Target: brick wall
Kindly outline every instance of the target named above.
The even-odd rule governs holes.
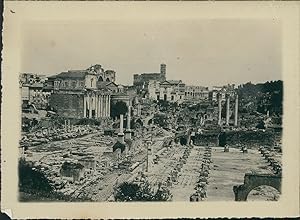
[[[50,106],[54,108],[60,116],[74,118],[83,118],[84,113],[83,110],[83,94],[71,94],[53,93],[55,94],[51,94],[49,102]]]

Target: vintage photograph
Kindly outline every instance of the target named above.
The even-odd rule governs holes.
[[[200,218],[293,217],[299,215],[299,152],[300,61],[299,3],[272,2],[264,3],[248,2],[241,4],[209,2],[117,2],[61,1],[27,2],[5,2],[3,30],[1,132],[1,210],[13,219],[153,219]]]
[[[25,23],[22,28],[21,45],[22,56],[19,75],[21,135],[19,142],[18,171],[18,198],[20,202],[144,202],[149,201],[172,202],[241,201],[280,201],[282,176],[285,171],[282,166],[283,98],[282,59],[282,23],[277,19],[209,19],[145,20],[96,21],[37,21]]]

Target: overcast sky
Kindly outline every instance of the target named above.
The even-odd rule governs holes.
[[[187,84],[208,86],[232,83],[239,84],[247,82],[260,82],[281,79],[281,26],[278,21],[270,20],[182,20],[164,21],[160,20],[146,21],[114,21],[70,23],[44,23],[27,25],[23,30],[22,67],[22,72],[28,72],[51,75],[72,69],[85,69],[94,64],[101,64],[104,69],[112,69],[116,71],[117,83],[126,84],[133,84],[133,73],[154,72],[159,72],[160,63],[167,63],[167,79],[181,79]]]

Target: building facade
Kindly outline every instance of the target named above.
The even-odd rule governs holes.
[[[53,92],[50,97],[49,103],[52,108],[57,111],[58,114],[65,117],[74,118],[106,118],[110,117],[110,108],[111,94],[113,93],[113,89],[118,86],[114,84],[115,78],[115,71],[110,70],[105,72],[101,66],[102,65],[97,64],[85,70],[79,70],[63,72],[57,75],[50,77],[47,82],[47,86],[53,87]]]
[[[220,94],[222,102],[226,100],[226,94],[227,94],[232,97],[233,96],[235,95],[235,85],[233,84],[227,84],[229,85],[221,86],[214,86],[210,92],[209,93],[209,100],[212,101],[218,101],[218,94]]]
[[[32,105],[37,109],[46,109],[49,103],[49,99],[51,92],[51,90],[47,90],[45,87],[46,76],[42,75],[26,73],[22,73],[21,75],[20,73],[19,81],[22,105],[25,109],[27,105]]]
[[[150,81],[157,81],[162,82],[166,80],[166,64],[161,64],[160,67],[160,72],[158,73],[150,73],[134,74],[133,82],[133,86],[135,86],[138,90],[147,89],[148,85]]]
[[[157,100],[161,100],[173,102],[179,102],[179,103],[183,102],[185,93],[185,84],[180,80],[167,80],[162,82],[156,81],[150,81],[148,85],[148,95],[150,99]]]
[[[191,86],[186,85],[185,88],[185,99],[188,100],[208,100],[209,96],[209,89],[208,87],[198,86]]]

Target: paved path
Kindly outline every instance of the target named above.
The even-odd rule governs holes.
[[[223,148],[219,147],[213,147],[212,150],[212,159],[211,170],[209,176],[209,182],[207,194],[207,201],[234,201],[234,197],[233,186],[243,184],[244,180],[244,176],[246,172],[257,171],[267,173],[272,173],[271,169],[261,155],[258,150],[254,149],[248,149],[248,153],[243,153],[238,149],[230,148],[230,152],[223,152]]]

